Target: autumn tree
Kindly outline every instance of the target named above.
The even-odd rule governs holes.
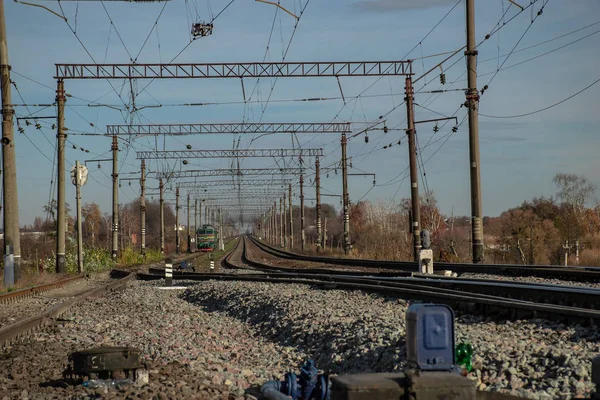
[[[100,208],[97,203],[86,203],[81,209],[83,220],[82,222],[84,238],[88,239],[92,243],[90,244],[96,245],[99,236],[99,232],[102,227],[102,214]]]

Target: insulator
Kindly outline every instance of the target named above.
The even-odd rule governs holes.
[[[20,126],[19,125],[18,129],[20,133],[24,134],[25,132],[24,128]]]
[[[73,147],[72,145],[73,149],[77,149],[77,148],[74,144]]]
[[[30,126],[31,124],[29,120],[26,120],[25,122],[26,126]]]
[[[387,145],[383,147],[383,149],[387,149],[389,147]]]
[[[458,128],[458,126],[454,126],[452,129],[452,132],[455,133],[457,132]]]
[[[36,128],[37,129],[41,129],[42,127],[40,123],[39,122],[35,124]]]
[[[53,123],[51,128],[54,129],[52,130],[56,129],[56,125],[54,124]]]
[[[184,165],[187,165],[188,163],[188,161],[186,160],[184,160],[182,161]]]
[[[90,126],[93,127],[95,127],[95,125],[91,122],[90,121]]]
[[[334,169],[335,175],[337,175],[338,174],[337,169],[338,168]]]
[[[187,145],[186,146],[187,149],[191,149],[193,147],[189,144]]]
[[[445,85],[446,83],[446,78],[445,73],[441,73],[440,76],[440,81],[442,85]]]
[[[101,168],[101,164],[99,162],[97,166],[98,168],[99,170]]]
[[[433,127],[433,132],[436,133],[439,131],[439,128],[437,124]]]
[[[373,183],[374,187],[376,185],[376,181],[374,178]]]
[[[365,135],[364,139],[365,143],[368,143],[369,141],[369,137]]]
[[[349,167],[352,168],[353,166],[352,161],[349,162]]]
[[[384,125],[383,129],[384,133],[388,133],[389,131],[388,127],[385,125]]]

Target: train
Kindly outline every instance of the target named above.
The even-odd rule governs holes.
[[[218,244],[218,229],[211,225],[205,224],[200,228],[196,230],[196,244],[197,250],[204,252],[210,252],[214,251]]]

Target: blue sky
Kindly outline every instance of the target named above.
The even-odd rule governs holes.
[[[342,102],[336,78],[312,78],[244,79],[248,104],[225,104],[196,107],[175,105],[187,103],[243,101],[240,79],[192,80],[157,80],[141,91],[150,81],[139,80],[135,84],[137,107],[163,105],[159,108],[146,108],[136,114],[135,123],[228,122],[317,122],[348,121],[364,124],[397,107],[387,118],[388,133],[372,131],[366,144],[362,135],[348,142],[348,155],[353,157],[352,173],[377,173],[377,186],[373,187],[371,177],[351,177],[349,181],[351,201],[362,199],[396,201],[409,196],[408,157],[404,132],[396,129],[405,128],[404,77],[374,78],[339,78],[347,103]],[[94,63],[78,41],[78,36],[97,63],[125,63],[137,58],[137,63],[168,62],[190,42],[190,23],[212,19],[230,0],[174,0],[168,3],[60,2],[76,37],[63,20],[42,9],[5,1],[10,62],[20,94],[13,90],[13,104],[53,104],[55,96],[54,63]],[[479,47],[479,88],[486,84],[521,38],[515,50],[502,66],[508,67],[568,44],[562,49],[497,73],[481,100],[480,113],[493,116],[508,116],[532,112],[562,100],[598,79],[600,24],[523,51],[518,51],[600,21],[600,4],[596,0],[548,1],[541,16],[535,18],[543,0],[521,14],[506,0],[476,1],[477,41],[481,41],[500,21],[508,23]],[[464,1],[451,0],[363,0],[357,1],[281,0],[281,5],[295,13],[306,6],[290,45],[285,61],[353,61],[414,59],[416,78],[440,61],[441,57],[422,57],[455,50],[465,44]],[[500,119],[480,116],[483,214],[493,216],[534,196],[555,194],[552,176],[558,172],[583,174],[600,187],[600,169],[597,101],[600,83],[557,107],[525,117]],[[280,61],[294,31],[294,18],[270,5],[249,0],[236,0],[215,20],[213,35],[193,41],[175,62],[227,62]],[[101,134],[107,124],[125,123],[123,113],[110,107],[89,107],[90,103],[121,107],[130,100],[129,82],[114,80],[111,87],[107,81],[67,81],[66,124],[68,128],[67,169],[78,159],[110,158],[110,138],[79,136],[80,132]],[[431,123],[416,126],[428,188],[434,191],[444,214],[470,215],[467,121],[450,135],[453,123],[441,124],[436,134]],[[15,130],[21,224],[30,223],[52,196],[50,182],[53,169],[55,133],[46,119],[41,130],[23,124],[25,135]],[[460,55],[443,64],[448,84],[441,86],[437,71],[416,83],[416,120],[455,114],[460,122],[465,115],[464,94],[460,90],[437,94],[426,93],[438,89],[461,89],[466,87],[465,60]],[[98,202],[104,212],[110,211],[110,164],[105,162],[99,170],[94,162],[90,166],[92,178],[83,190],[83,202]],[[181,150],[188,144],[197,149],[231,149],[232,135],[207,135],[160,139],[160,149]],[[340,159],[339,135],[297,135],[302,148],[322,147],[327,155],[321,165],[332,165]],[[155,138],[140,138],[121,153],[121,173],[140,170],[134,151],[156,147]],[[290,135],[268,136],[252,141],[249,134],[241,138],[240,147],[267,148],[292,147]],[[228,168],[231,160],[208,159],[190,162],[188,168]],[[341,193],[341,175],[323,175],[323,193]],[[16,115],[56,115],[55,107],[18,107]],[[128,202],[140,194],[136,181],[120,190],[120,201]],[[242,159],[242,168],[276,166],[273,159]],[[278,102],[311,97],[333,97],[337,99],[317,102]],[[74,205],[74,187],[67,184],[67,201]],[[42,3],[60,14],[59,3],[48,1]],[[453,10],[425,40],[427,33],[456,5]],[[150,171],[168,167],[150,162]],[[73,149],[73,145],[91,150],[87,153]],[[156,180],[148,180],[148,187],[157,187]],[[265,104],[272,86],[271,102]]]

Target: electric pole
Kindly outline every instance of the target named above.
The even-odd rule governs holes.
[[[112,212],[112,253],[111,253],[113,261],[117,262],[118,250],[118,241],[119,219],[118,189],[118,145],[117,136],[112,136],[112,144],[111,148],[113,157],[112,161],[113,161],[112,173],[113,187],[112,193],[113,197]]]
[[[181,249],[180,250],[180,245],[179,226],[180,226],[179,213],[180,206],[179,205],[179,187],[177,187],[176,190],[176,225],[175,229],[176,237],[176,253],[179,254]]]
[[[65,147],[66,135],[64,132],[64,110],[66,99],[64,88],[64,81],[60,78],[57,83],[57,93],[56,97],[57,107],[57,158],[58,162],[57,167],[58,181],[57,212],[57,232],[56,255],[56,271],[59,273],[66,273],[65,246],[66,225],[65,192]]]
[[[159,197],[160,212],[159,210],[160,216],[160,246],[161,254],[164,254],[165,248],[165,235],[164,212],[164,187],[163,180],[161,177],[159,180],[159,193],[160,199]]]
[[[81,275],[83,272],[83,253],[82,232],[81,209],[81,190],[80,169],[80,165],[78,160],[76,160],[75,173],[76,192],[77,222],[77,255],[78,271]]]
[[[288,237],[287,214],[287,212],[286,193],[284,191],[283,196],[283,247],[287,249]]]
[[[407,107],[407,118],[408,128],[406,132],[408,136],[409,160],[411,188],[412,213],[412,225],[411,225],[413,236],[413,254],[414,260],[418,262],[419,258],[419,252],[421,248],[420,227],[420,203],[418,185],[418,177],[416,151],[416,142],[415,138],[416,132],[414,124],[414,94],[411,77],[407,75],[406,80],[405,94],[406,94],[405,100]]]
[[[479,94],[477,88],[477,54],[475,36],[475,9],[474,0],[466,0],[466,6],[467,28],[467,45],[465,53],[467,57],[468,81],[468,89],[466,93],[466,98],[468,106],[469,134],[470,174],[471,193],[472,237],[472,245],[473,263],[479,263],[483,260],[484,254],[481,193],[480,162],[478,120]]]
[[[17,187],[17,177],[13,121],[14,111],[12,106],[10,70],[4,10],[3,0],[0,6],[0,59],[2,114],[2,163],[4,212],[3,216],[4,226],[4,255],[7,262],[13,255],[13,276],[7,276],[9,262],[5,263],[7,277],[13,281],[4,281],[4,286],[9,287],[21,278],[20,261],[21,254],[20,249],[20,232]]]
[[[316,201],[316,214],[317,236],[317,242],[316,246],[317,252],[321,251],[322,244],[321,217],[321,209],[320,186],[320,162],[317,156],[315,163],[315,179]]]
[[[280,246],[283,247],[284,247],[284,237],[283,218],[283,202],[282,198],[278,199],[280,200],[279,214],[280,214],[279,218],[280,230]]]
[[[190,213],[191,215],[190,209],[191,211],[190,200],[190,194],[188,191],[187,196],[187,251],[191,253],[191,229],[190,231],[191,218]]]
[[[194,234],[198,227],[198,199],[195,199],[194,208]]]
[[[303,188],[304,180],[303,175],[300,175],[300,209],[301,207],[300,213],[301,235],[301,248],[304,252],[305,248],[305,235],[304,206],[304,195]]]
[[[342,161],[343,201],[344,232],[344,253],[348,254],[350,250],[350,240],[349,231],[350,227],[349,222],[349,202],[348,185],[347,178],[348,174],[347,169],[347,157],[346,153],[347,141],[346,133],[342,133],[341,137]]]
[[[289,241],[291,250],[293,247],[293,217],[292,196],[292,186],[293,185],[289,184],[289,193],[288,197],[289,205],[289,217],[290,223],[289,221],[290,229],[290,237]]]
[[[273,221],[273,225],[274,229],[273,230],[273,234],[272,243],[275,245],[277,242],[277,226],[276,201],[274,201],[273,206],[273,211],[272,215]]]
[[[141,236],[141,253],[145,260],[146,251],[145,240],[145,235],[146,231],[145,227],[146,223],[146,214],[145,195],[146,191],[145,180],[145,171],[146,167],[144,158],[141,161],[141,175],[140,182],[141,186],[140,209]]]

